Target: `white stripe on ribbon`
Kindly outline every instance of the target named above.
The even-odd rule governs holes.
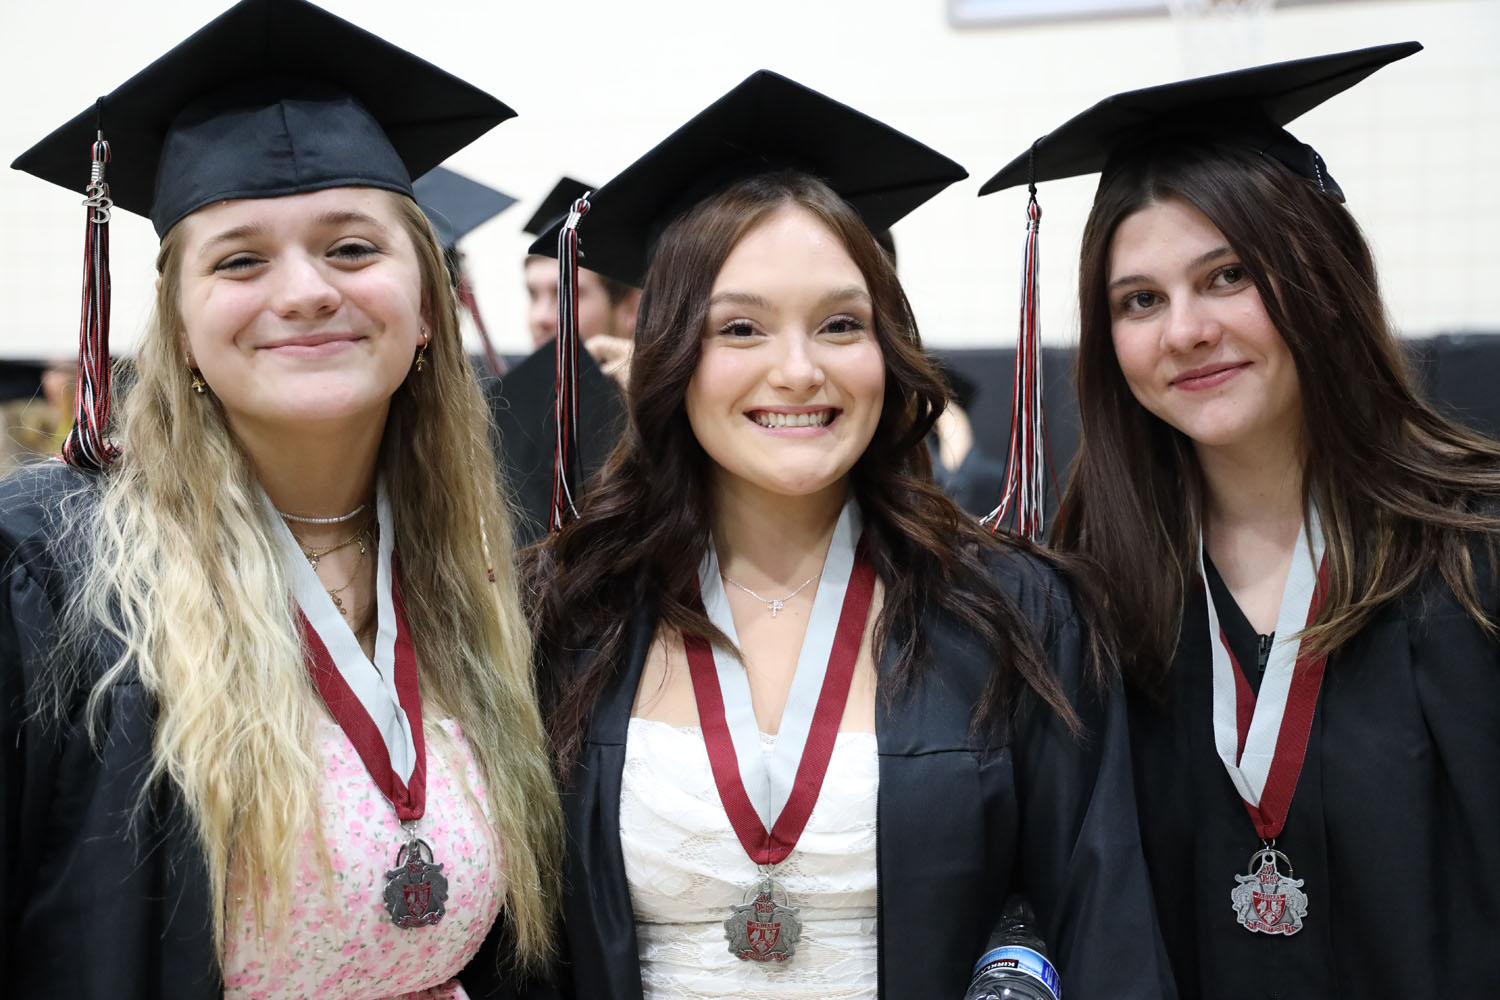
[[[1201,532],[1199,541],[1198,568],[1204,582],[1212,663],[1213,720],[1216,749],[1235,788],[1247,804],[1258,808],[1272,764],[1301,645],[1300,632],[1306,626],[1325,546],[1317,511],[1311,510],[1297,539],[1276,622],[1276,636],[1257,695],[1252,720],[1238,762],[1237,690],[1233,667],[1205,571]]]
[[[853,571],[855,550],[860,534],[859,508],[852,499],[846,503],[836,525],[815,596],[792,684],[789,690],[775,744],[768,754],[761,745],[747,674],[740,661],[726,650],[712,648],[728,728],[746,793],[767,831],[773,828],[790,795],[805,748],[824,681],[846,592]],[[700,592],[708,618],[739,648],[739,640],[711,538],[699,571]]]
[[[404,784],[409,781],[416,762],[416,751],[410,723],[401,705],[395,684],[394,651],[397,631],[392,588],[393,518],[383,482],[377,488],[378,557],[375,586],[377,602],[377,628],[373,663],[365,654],[344,615],[340,614],[301,548],[268,497],[262,496],[279,530],[275,532],[299,607],[329,652],[334,665],[382,735],[394,772]]]

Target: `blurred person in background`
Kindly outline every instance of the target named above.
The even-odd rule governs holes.
[[[578,273],[577,307],[579,339],[602,372],[623,390],[629,381],[629,362],[641,295],[641,290],[582,266]],[[558,272],[556,259],[532,252],[524,261],[524,278],[528,301],[527,321],[533,344],[537,349],[551,342],[557,335],[558,299]],[[549,192],[522,231],[540,237],[569,213],[575,200],[591,189],[589,185],[564,175]]]
[[[549,521],[554,479],[554,452],[557,436],[554,417],[557,357],[559,267],[556,259],[533,251],[525,260],[524,273],[529,302],[528,323],[536,350],[487,390],[500,440],[500,453],[517,514],[515,525],[518,542],[525,545],[543,536]],[[579,266],[576,292],[578,337],[585,349],[575,360],[578,391],[578,455],[585,482],[599,470],[618,441],[624,422],[623,394],[627,386],[640,289]],[[537,237],[566,218],[574,203],[590,186],[564,176],[551,190],[522,230]]]

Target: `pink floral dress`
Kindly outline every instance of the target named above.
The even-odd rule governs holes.
[[[226,997],[236,1000],[299,1000],[308,996],[341,1000],[468,1000],[455,975],[474,957],[500,910],[506,888],[501,851],[488,818],[487,801],[479,770],[458,725],[453,721],[429,722],[426,813],[415,825],[415,833],[430,845],[450,884],[445,916],[438,925],[404,930],[394,925],[383,906],[385,872],[394,868],[397,849],[406,841],[394,810],[370,778],[354,747],[334,721],[319,721],[317,736],[325,763],[321,822],[333,873],[326,883],[310,833],[294,887],[294,905],[284,918],[284,934],[257,939],[252,908],[240,885],[231,884],[231,906],[240,909],[240,920],[231,924],[224,965]],[[439,726],[448,739],[433,739]]]

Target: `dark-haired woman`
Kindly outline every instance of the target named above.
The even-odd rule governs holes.
[[[1500,654],[1496,631],[1500,446],[1443,419],[1419,396],[1383,309],[1370,250],[1318,157],[1280,129],[1255,135],[1172,136],[1115,154],[1100,183],[1082,247],[1079,389],[1083,436],[1061,518],[1061,547],[1092,557],[1116,585],[1107,599],[1124,644],[1143,839],[1167,946],[1182,994],[1215,999],[1494,996],[1490,954],[1500,935]],[[1310,61],[1307,76],[1325,85],[1339,67]],[[1232,113],[1220,107],[1216,120],[1244,120],[1249,97]]]
[[[858,213],[835,191],[841,180],[735,164],[741,175],[681,211],[659,237],[645,277],[625,437],[576,519],[538,552],[536,625],[549,691],[550,727],[564,764],[570,859],[564,910],[572,986],[578,997],[960,998],[1007,894],[1028,895],[1071,998],[1163,996],[1123,740],[1123,713],[1054,559],[981,530],[931,483],[924,439],[943,403],[943,382],[922,350],[899,281]],[[611,196],[630,172],[600,190],[579,233],[594,268],[612,264]],[[776,91],[768,105],[795,115],[854,112],[764,73],[741,86]],[[689,123],[656,158],[676,158],[697,126]],[[703,115],[734,118],[733,94]]]

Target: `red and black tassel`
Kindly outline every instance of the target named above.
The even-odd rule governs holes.
[[[549,532],[559,531],[570,517],[576,515],[575,495],[582,482],[582,468],[577,439],[578,413],[577,387],[578,341],[577,297],[579,248],[577,226],[589,209],[588,195],[593,192],[586,193],[575,201],[558,237],[559,280],[558,297],[558,330],[555,346],[556,368],[554,418],[555,433],[554,473],[549,526]]]
[[[1012,523],[1016,533],[1038,543],[1044,536],[1046,486],[1051,468],[1046,439],[1042,384],[1042,356],[1039,334],[1039,273],[1038,242],[1041,213],[1034,182],[1029,185],[1030,198],[1027,208],[1027,232],[1023,264],[1020,317],[1014,368],[1012,412],[1005,483],[999,505],[984,519],[994,531],[1007,522]]]
[[[105,172],[111,151],[100,127],[93,147],[91,173],[85,204],[87,212],[83,286],[74,422],[62,448],[62,460],[78,468],[101,470],[117,457],[120,449],[105,437],[109,422],[111,399],[111,377],[109,347],[110,301],[109,226],[112,204]]]

